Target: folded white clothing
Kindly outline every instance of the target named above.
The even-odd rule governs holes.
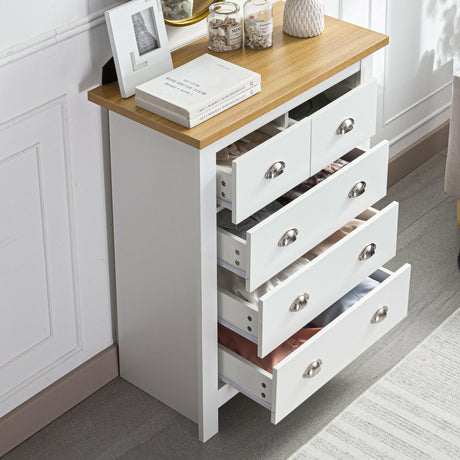
[[[231,165],[232,161],[266,141],[271,137],[260,131],[254,131],[243,138],[229,145],[216,153],[216,163],[220,166],[224,167],[227,172],[231,173],[232,166]]]
[[[246,301],[252,304],[257,305],[260,297],[284,281],[294,273],[306,265],[309,261],[306,257],[301,257],[262,285],[250,293],[245,288],[245,279],[237,275],[230,271],[218,266],[218,286],[234,294]]]

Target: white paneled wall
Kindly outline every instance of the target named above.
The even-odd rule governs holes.
[[[0,281],[1,314],[0,329],[0,403],[3,414],[21,401],[19,387],[27,387],[38,374],[43,374],[66,357],[73,356],[81,351],[82,335],[74,243],[74,229],[71,224],[72,202],[72,191],[68,189],[72,182],[67,145],[66,112],[66,99],[61,97],[14,119],[14,123],[0,128],[0,190]]]
[[[102,11],[120,2],[113,0],[58,2],[54,0],[27,3],[27,15],[23,5],[11,0],[0,0],[0,197],[0,347],[0,417],[4,415],[110,345],[114,342],[114,315],[109,273],[112,268],[110,214],[107,124],[105,112],[87,100],[87,91],[100,83],[101,68],[111,55]],[[170,43],[173,48],[205,33],[205,23],[184,29],[169,29]]]
[[[120,0],[74,0],[70,1],[50,0],[42,0],[38,1],[26,0],[20,3],[14,0],[0,0],[0,52],[14,46],[25,43],[43,34],[49,34],[54,32],[64,25],[66,29],[68,24],[72,24],[93,15],[98,16],[101,9],[109,9],[114,5],[123,2]]]
[[[0,52],[0,359],[0,417],[5,414],[113,343],[109,251],[104,166],[108,159],[105,137],[106,129],[101,109],[87,101],[87,90],[100,83],[100,67],[111,55],[105,28],[100,14],[90,16],[28,42]]]
[[[379,81],[379,112],[377,133],[374,139],[374,144],[387,137],[391,143],[391,155],[395,155],[437,127],[449,118],[451,95],[451,84],[454,71],[460,69],[460,5],[457,0],[445,0],[441,2],[433,0],[356,0],[352,1],[338,0],[326,0],[330,14],[365,27],[369,27],[390,36],[390,45],[374,56],[374,72]]]

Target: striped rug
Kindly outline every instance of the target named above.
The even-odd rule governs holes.
[[[289,458],[291,460],[316,459],[320,460],[335,459],[416,459],[455,460],[460,459],[460,309],[458,309],[425,340],[387,374],[357,399],[319,433]]]

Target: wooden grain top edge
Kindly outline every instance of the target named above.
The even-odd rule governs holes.
[[[308,90],[325,80],[367,57],[385,46],[389,44],[389,37],[385,36],[386,38],[361,51],[359,54],[351,57],[347,60],[340,63],[317,77],[305,82],[304,84],[296,88],[292,88],[272,100],[272,102],[246,114],[246,116],[209,133],[209,135],[202,138],[198,139],[187,133],[193,131],[193,129],[188,129],[177,124],[164,119],[146,110],[136,107],[135,110],[125,107],[114,102],[99,94],[98,91],[101,87],[96,88],[88,92],[88,100],[128,118],[198,149],[202,149],[210,145],[226,135],[244,126],[249,122],[267,113],[286,102]],[[155,119],[160,118],[160,122]],[[171,127],[167,126],[170,122]]]
[[[200,149],[208,146],[230,133],[244,126],[249,122],[265,114],[314,87],[324,81],[345,69],[360,61],[370,55],[387,45],[389,41],[387,36],[386,43],[378,44],[372,46],[355,58],[351,58],[339,64],[323,74],[307,82],[303,85],[285,92],[279,96],[270,103],[251,112],[243,119],[237,120],[229,125],[227,125],[221,129],[215,130],[207,136],[202,138],[199,142]],[[197,140],[194,137],[189,139]]]
[[[202,149],[250,122],[309,90],[315,86],[388,45],[389,36],[327,17],[327,25],[335,28],[334,40],[328,39],[329,50],[346,49],[346,53],[340,53],[335,64],[332,58],[326,59],[327,64],[314,66],[311,70],[306,58],[302,59],[302,70],[304,78],[298,79],[291,73],[295,77],[289,79],[290,84],[277,91],[273,89],[277,87],[270,80],[271,73],[262,77],[262,92],[257,94],[201,124],[191,129],[186,128],[135,105],[134,97],[127,99],[121,99],[117,82],[108,85],[100,86],[88,92],[88,99],[99,105],[195,148]],[[183,48],[177,50],[172,54],[175,67],[207,51],[205,39],[200,39]],[[258,59],[263,54],[257,54],[257,58],[243,55],[232,57],[229,52],[229,60],[241,65],[250,67],[250,60]],[[309,47],[309,52],[316,53],[316,59],[320,59],[324,50],[320,43]],[[278,23],[278,35],[279,47],[293,39],[283,34]],[[316,36],[310,43],[315,43]],[[297,69],[294,64],[290,68]],[[296,45],[297,50],[302,49]]]
[[[119,104],[106,98],[96,91],[102,87],[98,87],[88,92],[88,100],[98,105],[128,118],[141,124],[171,137],[198,149],[204,148],[201,142],[197,139],[186,134],[185,132],[190,130],[175,123],[164,119],[144,109],[137,107],[134,110]],[[155,120],[155,118],[161,118],[160,122]],[[174,125],[169,128],[168,124]],[[183,134],[180,129],[185,130]]]

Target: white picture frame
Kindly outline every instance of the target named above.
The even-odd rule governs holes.
[[[173,68],[160,0],[134,0],[105,12],[105,17],[119,84],[121,96],[125,98],[132,96],[135,92],[136,86],[168,71]]]

